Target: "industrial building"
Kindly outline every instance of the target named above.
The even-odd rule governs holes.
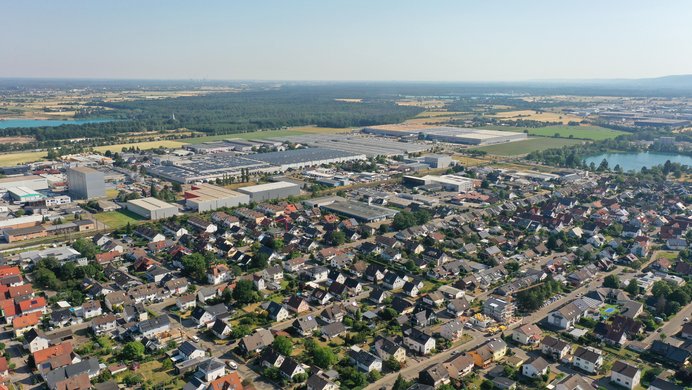
[[[357,154],[336,150],[321,148],[307,148],[265,153],[260,153],[240,156],[234,153],[223,153],[205,154],[188,157],[181,157],[162,159],[158,165],[148,168],[147,173],[180,183],[191,183],[212,180],[218,178],[240,176],[242,170],[247,170],[251,173],[277,173],[292,169],[299,169],[307,167],[356,160],[362,160],[366,158],[364,154]]]
[[[171,217],[178,214],[178,208],[176,205],[168,203],[152,197],[131,200],[126,203],[126,208],[131,211],[145,218],[152,220],[157,220]]]
[[[422,152],[431,149],[433,145],[420,142],[402,142],[381,137],[365,136],[358,134],[310,134],[308,135],[300,135],[285,137],[284,140],[294,144],[305,145],[315,148],[321,148],[332,149],[357,154],[362,154],[367,157],[388,156],[402,156],[411,153]]]
[[[38,201],[44,198],[44,196],[34,190],[27,187],[13,187],[7,189],[8,194],[9,194],[11,199],[18,202],[31,202]]]
[[[23,187],[28,188],[32,190],[46,190],[49,188],[47,179],[44,177],[36,175],[27,175],[23,176],[18,176],[2,178],[0,180],[0,192],[7,192],[8,188],[19,187]]]
[[[375,222],[394,217],[397,213],[397,211],[391,209],[362,202],[350,200],[336,200],[332,202],[321,203],[320,207],[328,211],[361,221],[362,222]]]
[[[184,196],[186,200],[186,207],[194,210],[198,212],[202,212],[214,210],[224,207],[235,207],[244,204],[250,203],[250,198],[248,194],[238,192],[209,184],[204,183],[192,185],[191,190],[185,191]]]
[[[238,189],[238,192],[249,195],[251,201],[257,202],[261,202],[273,199],[287,198],[287,197],[300,195],[300,189],[299,185],[293,183],[282,181],[263,184],[244,187]]]
[[[432,175],[427,175],[422,177],[408,176],[403,176],[403,184],[415,187],[437,185],[442,189],[447,191],[464,192],[472,191],[479,184],[477,180],[457,175],[444,175],[440,176]]]
[[[446,168],[452,165],[453,161],[452,157],[448,155],[432,154],[423,156],[423,162],[432,168]]]
[[[520,132],[503,131],[483,129],[463,128],[445,126],[405,125],[387,125],[368,127],[363,129],[364,133],[384,136],[397,137],[416,137],[423,140],[474,145],[487,145],[517,141],[527,139],[527,134]]]
[[[333,149],[319,148],[306,148],[304,149],[297,149],[277,152],[263,153],[252,155],[247,157],[257,161],[264,162],[270,165],[278,167],[282,172],[291,169],[301,169],[307,167],[358,160],[366,160],[365,154],[356,154]]]
[[[105,196],[105,174],[90,167],[72,167],[67,169],[67,179],[70,196],[74,199],[92,199]]]

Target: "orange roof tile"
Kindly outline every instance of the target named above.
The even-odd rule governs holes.
[[[41,297],[37,297],[35,298],[27,299],[19,302],[19,307],[21,312],[24,312],[38,309],[46,306],[46,302],[45,298]]]
[[[32,284],[26,284],[22,285],[13,287],[9,287],[8,291],[11,298],[27,295],[33,293],[33,289]]]
[[[209,389],[214,390],[243,390],[243,387],[241,379],[238,373],[236,371],[219,378],[209,384]]]
[[[62,355],[69,354],[73,351],[73,347],[70,341],[66,341],[59,344],[34,352],[33,356],[35,364],[38,365],[54,357]]]
[[[29,314],[20,316],[13,318],[12,322],[13,326],[13,329],[20,329],[39,324],[40,317],[39,313],[31,313]]]

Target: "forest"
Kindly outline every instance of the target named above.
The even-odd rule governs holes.
[[[384,99],[374,96],[357,103],[340,101],[334,99],[353,96],[338,88],[328,88],[305,86],[289,86],[278,89],[251,91],[236,93],[217,93],[207,95],[154,100],[140,100],[120,102],[92,102],[94,106],[111,108],[109,116],[115,121],[77,125],[65,125],[56,127],[12,128],[0,130],[0,136],[15,136],[30,135],[41,141],[88,137],[106,137],[128,132],[155,131],[184,128],[209,134],[226,134],[292,126],[311,125],[338,128],[400,122],[421,112],[422,108],[396,105],[391,99]]]

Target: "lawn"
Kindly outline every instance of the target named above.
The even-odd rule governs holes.
[[[548,137],[553,137],[557,134],[564,139],[570,137],[579,139],[600,140],[614,138],[620,135],[629,134],[626,132],[609,129],[597,126],[551,126],[535,128],[500,126],[487,126],[482,128],[495,130],[520,132],[527,131],[529,135]]]
[[[255,139],[278,138],[297,135],[314,134],[328,134],[344,132],[349,132],[353,129],[347,128],[328,128],[312,126],[302,126],[300,127],[295,127],[279,130],[268,130],[248,132],[243,133],[225,134],[193,138],[183,139],[180,141],[190,144],[196,144],[214,141],[221,141],[227,139],[231,139],[235,138],[240,139]]]
[[[574,145],[584,141],[564,138],[550,138],[536,137],[523,141],[519,141],[480,147],[473,149],[487,152],[489,154],[504,156],[517,156],[527,154],[531,152]]]
[[[0,154],[0,166],[7,166],[21,164],[43,160],[46,158],[46,152],[21,152],[19,153],[14,153]]]
[[[143,218],[129,211],[125,210],[120,210],[116,211],[113,211],[101,213],[93,214],[93,217],[97,220],[103,223],[109,227],[115,229],[125,226],[129,223],[135,225],[143,222]]]
[[[153,149],[161,147],[170,148],[180,148],[185,144],[182,142],[166,140],[162,140],[160,141],[151,141],[141,142],[126,144],[120,144],[103,146],[95,147],[94,149],[95,151],[103,153],[109,150],[112,152],[121,152],[124,147],[136,147],[142,150],[149,149]]]
[[[492,117],[504,120],[529,120],[545,122],[560,122],[567,125],[570,121],[581,122],[582,118],[574,115],[568,114],[544,111],[545,112],[537,112],[533,110],[519,110],[515,111],[510,111],[500,112],[492,116]]]
[[[604,306],[599,310],[599,314],[603,317],[609,317],[614,315],[618,313],[619,309],[617,305],[608,304]]]
[[[159,361],[149,361],[141,364],[139,368],[134,373],[142,376],[145,381],[151,381],[155,388],[162,388],[165,386],[155,386],[158,385],[165,385],[170,384],[172,388],[181,388],[186,384],[183,380],[175,375],[173,369],[167,370],[162,369],[162,363]],[[116,376],[116,378],[122,379],[125,375],[125,373]],[[132,372],[129,369],[126,373]]]

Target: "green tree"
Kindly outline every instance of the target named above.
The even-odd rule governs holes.
[[[629,294],[633,296],[638,294],[639,291],[639,287],[637,282],[634,278],[630,279],[630,280],[625,288],[625,291],[629,293]]]
[[[198,253],[192,253],[192,254],[184,256],[181,261],[183,266],[183,273],[197,281],[202,282],[206,281],[207,262],[202,254]]]
[[[254,290],[254,286],[251,280],[239,280],[236,284],[236,286],[232,293],[233,297],[238,303],[242,304],[246,304],[253,303],[259,301],[259,297],[258,293]]]
[[[141,342],[137,341],[133,341],[127,343],[122,350],[122,355],[125,360],[131,360],[138,361],[144,358],[145,354],[145,346]]]
[[[83,238],[78,238],[71,246],[83,256],[90,260],[93,260],[99,251],[97,246],[91,241]]]
[[[393,385],[392,390],[406,390],[410,387],[412,383],[409,381],[407,381],[399,374],[396,379],[394,384]]]
[[[238,339],[248,335],[252,333],[252,329],[249,326],[245,325],[240,325],[233,327],[231,335],[234,339]]]
[[[273,348],[278,352],[285,356],[290,356],[293,350],[293,344],[290,338],[285,336],[277,336],[272,344]]]
[[[346,236],[344,232],[340,231],[336,231],[332,233],[331,238],[331,244],[334,246],[339,246],[344,244],[346,240]]]
[[[606,276],[603,281],[603,287],[611,288],[616,289],[620,288],[620,283],[619,278],[615,275],[610,275]]]

